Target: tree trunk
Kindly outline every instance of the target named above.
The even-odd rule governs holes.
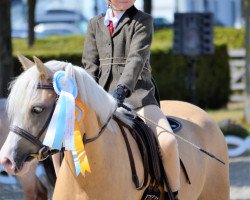
[[[13,75],[12,53],[11,32],[11,19],[10,12],[11,4],[11,0],[0,0],[0,97],[6,97],[8,93],[8,89],[7,89],[10,79]]]
[[[28,0],[28,46],[30,47],[34,44],[35,40],[34,25],[35,27],[35,10],[36,0]]]
[[[152,6],[152,0],[144,0],[144,12],[149,13],[147,14],[151,14]]]

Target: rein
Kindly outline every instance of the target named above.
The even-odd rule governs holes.
[[[36,137],[29,132],[15,125],[10,126],[10,131],[20,136],[39,148],[38,152],[36,153],[32,153],[27,156],[26,161],[29,161],[35,158],[39,161],[42,161],[46,159],[50,156],[59,152],[61,152],[59,150],[55,149],[51,149],[40,141],[40,138],[44,132],[47,128],[50,122],[54,112],[56,105],[56,100],[51,111],[48,118],[42,128],[39,132]],[[149,169],[147,167],[148,165],[144,163],[145,170],[144,171],[144,180],[142,184],[140,186],[135,166],[134,160],[128,139],[124,130],[122,126],[118,123],[125,141],[128,152],[131,167],[132,175],[132,179],[135,185],[137,190],[139,190],[143,189],[146,185],[148,181],[148,173]],[[115,116],[113,112],[109,118],[108,118],[106,122],[101,128],[97,135],[91,138],[86,138],[86,133],[84,133],[83,138],[83,142],[85,145],[94,141],[98,139],[103,133],[111,119]],[[54,90],[53,85],[54,84],[38,84],[36,89],[43,89]],[[148,159],[144,159],[144,162],[147,161],[148,163]],[[62,147],[61,151],[65,151],[64,147],[63,149]],[[144,158],[146,154],[144,151]],[[145,148],[144,146],[144,150],[145,152]]]
[[[94,141],[100,137],[106,128],[108,124],[113,116],[113,113],[108,119],[101,129],[100,130],[97,135],[91,138],[86,138],[86,134],[84,134],[83,138],[83,142],[86,146],[86,144]]]
[[[26,161],[29,161],[33,159],[33,158],[37,158],[38,161],[42,161],[46,159],[50,156],[54,154],[59,152],[59,150],[55,149],[51,149],[40,141],[40,138],[48,126],[50,122],[56,106],[56,101],[53,106],[48,118],[36,137],[29,132],[15,125],[10,126],[10,131],[20,136],[39,148],[38,152],[29,154],[27,158],[26,157]],[[144,163],[144,166],[146,166],[146,169],[144,171],[144,180],[142,184],[140,186],[135,166],[134,160],[126,134],[122,126],[118,123],[125,141],[128,152],[131,167],[132,175],[132,179],[135,185],[137,190],[140,190],[145,187],[148,181],[148,169],[147,167],[148,165]],[[83,138],[83,142],[85,145],[94,141],[98,139],[103,133],[111,119],[115,116],[113,112],[109,118],[108,118],[106,122],[101,128],[97,135],[91,138],[86,138],[86,133],[84,133]],[[53,85],[51,84],[38,84],[36,89],[45,89],[54,90]],[[63,147],[61,151],[66,151]],[[144,153],[145,157],[146,153]]]

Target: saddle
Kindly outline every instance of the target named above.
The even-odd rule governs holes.
[[[148,175],[150,175],[150,184],[146,189],[142,197],[142,200],[160,199],[160,192],[159,187],[165,185],[171,196],[171,189],[168,180],[167,176],[163,167],[162,161],[160,157],[159,151],[158,142],[154,134],[150,128],[145,124],[143,120],[137,117],[136,118],[132,115],[126,113],[124,119],[124,114],[118,113],[116,112],[113,117],[116,122],[121,130],[122,134],[124,138],[127,149],[130,162],[131,169],[132,175],[132,179],[134,183],[137,190],[143,189],[148,183]],[[140,151],[143,162],[144,170],[144,181],[140,184],[137,174],[134,160],[132,152],[124,127],[128,129],[136,142]],[[182,127],[180,122],[172,118],[167,117],[172,129],[175,133],[179,131]],[[181,160],[181,165],[188,180],[190,183],[185,167]],[[166,196],[165,199],[169,199]]]

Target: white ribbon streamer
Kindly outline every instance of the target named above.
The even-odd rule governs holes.
[[[65,136],[65,149],[68,150],[72,150],[72,152],[75,148],[74,147],[74,132],[75,114],[75,100],[72,94],[68,93],[67,93],[66,106],[67,104],[66,111],[66,119]]]

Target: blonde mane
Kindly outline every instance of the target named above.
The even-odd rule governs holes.
[[[71,75],[76,81],[78,89],[78,94],[81,100],[85,106],[91,105],[91,106],[99,116],[102,122],[106,122],[109,117],[115,111],[116,107],[116,102],[114,98],[109,94],[100,86],[96,82],[84,69],[66,62],[56,61],[50,61],[45,63],[45,66],[51,70],[54,73],[59,70],[62,70]],[[30,101],[36,96],[37,92],[37,84],[42,80],[39,80],[39,72],[35,65],[29,69],[25,71],[13,81],[10,85],[11,91],[7,103],[8,114],[11,120],[15,114],[15,113],[20,112],[20,108],[22,108],[22,112],[27,112],[29,108],[28,107]]]

